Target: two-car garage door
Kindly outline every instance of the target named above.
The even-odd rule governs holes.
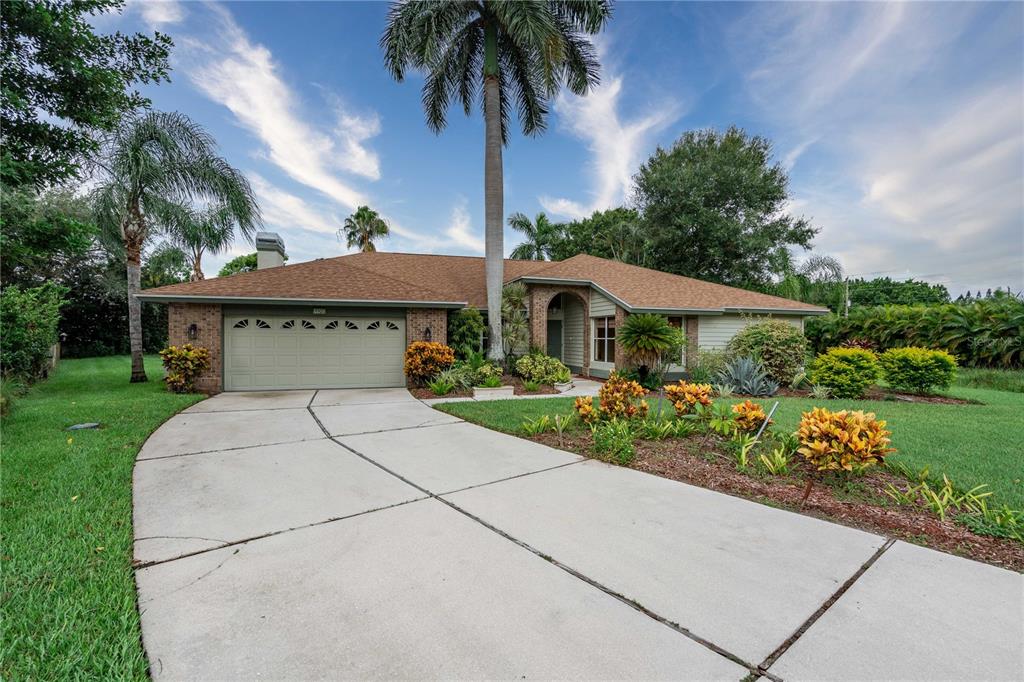
[[[365,317],[281,315],[224,315],[224,374],[226,390],[317,388],[392,387],[404,386],[403,355],[406,344],[405,319],[397,317]]]

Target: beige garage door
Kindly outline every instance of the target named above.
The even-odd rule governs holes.
[[[406,337],[404,318],[380,317],[306,317],[299,315],[225,315],[225,390],[242,390],[314,388],[400,387],[405,385],[402,363]]]

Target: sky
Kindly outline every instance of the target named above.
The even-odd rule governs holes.
[[[1003,287],[1024,290],[1024,3],[690,3],[618,2],[607,30],[595,41],[602,61],[602,83],[584,98],[564,93],[554,101],[546,132],[533,138],[514,133],[504,153],[505,210],[566,220],[630,202],[634,172],[658,146],[668,147],[686,130],[737,126],[772,141],[776,160],[790,172],[790,213],[807,217],[819,230],[812,251],[837,257],[851,276],[914,277],[945,284],[952,292]],[[144,89],[156,109],[182,111],[211,131],[229,162],[246,173],[258,196],[266,228],[283,236],[291,263],[346,253],[335,232],[358,205],[368,204],[389,220],[392,236],[379,244],[380,250],[483,255],[483,120],[478,109],[468,118],[456,106],[440,136],[427,129],[420,101],[421,75],[397,84],[385,70],[378,42],[389,6],[374,2],[199,2],[130,0],[123,14],[96,19],[100,30],[160,30],[174,38],[172,82]],[[239,240],[230,252],[203,259],[208,277],[232,257],[253,249]],[[516,232],[505,229],[506,253],[521,240]]]

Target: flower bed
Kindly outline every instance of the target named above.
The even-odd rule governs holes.
[[[527,391],[524,386],[524,382],[521,377],[505,373],[502,377],[502,385],[513,385],[515,395],[557,395],[558,391],[551,385],[540,385],[536,391]],[[427,387],[412,387],[408,389],[412,395],[418,399],[429,399],[463,397],[473,397],[473,389],[455,389],[443,396],[436,395]]]

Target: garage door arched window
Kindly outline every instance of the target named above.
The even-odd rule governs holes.
[[[256,327],[260,329],[271,329],[271,325],[265,321],[257,318],[256,323]]]
[[[238,329],[243,329],[248,328],[249,324],[249,319],[243,319],[236,322],[232,327]]]
[[[307,320],[302,320],[301,325],[303,329],[316,329],[316,326],[314,324]]]
[[[288,320],[284,322],[283,322],[281,326],[282,329],[290,329],[294,328],[295,324],[295,320]]]
[[[380,328],[381,323],[378,319],[378,321],[371,322],[367,327],[368,330],[376,330]]]
[[[348,330],[359,330],[359,327],[354,323],[350,321],[346,320],[345,323],[345,328]]]
[[[386,324],[388,330],[398,330],[399,328],[396,324],[390,321],[389,320]]]
[[[327,323],[324,328],[326,330],[334,330],[338,328],[338,320],[334,320]]]

